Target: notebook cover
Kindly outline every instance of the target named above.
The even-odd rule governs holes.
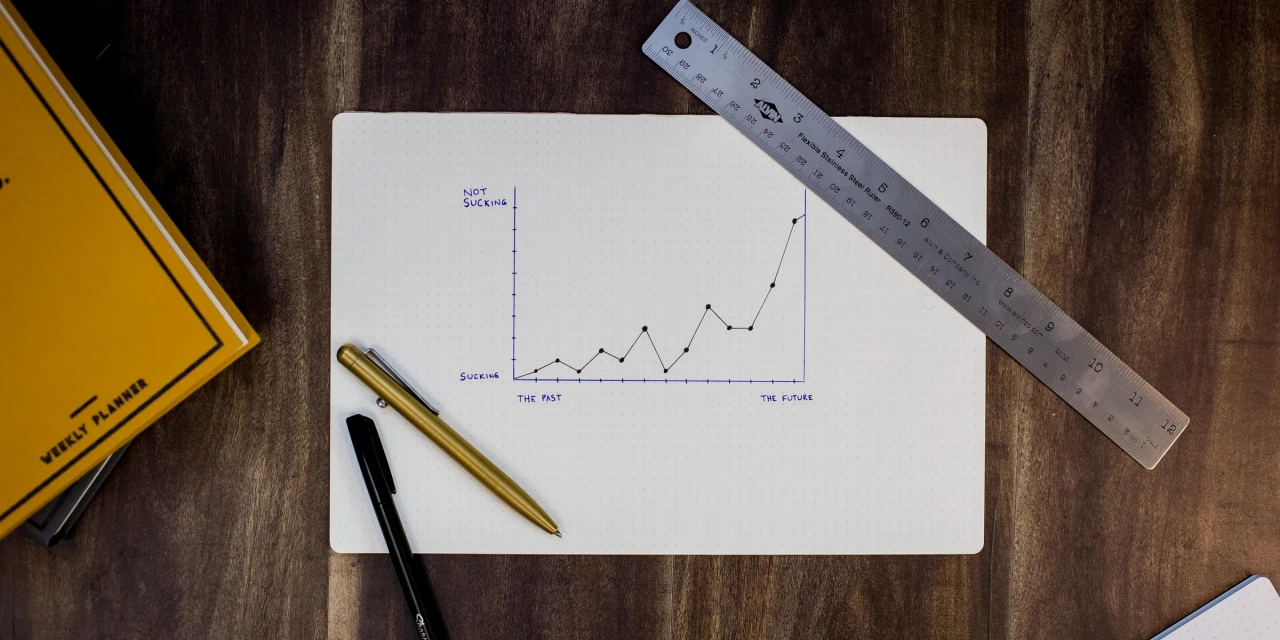
[[[259,339],[71,88],[7,0],[0,0],[0,300],[0,336],[5,342],[5,364],[0,370],[0,514],[0,537],[8,533],[256,343]]]

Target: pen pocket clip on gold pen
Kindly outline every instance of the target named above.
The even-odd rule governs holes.
[[[408,393],[434,414],[438,416],[440,412],[431,404],[415,389],[373,348],[364,349],[365,355]],[[376,397],[376,403],[381,408],[388,408],[388,402],[381,397]]]

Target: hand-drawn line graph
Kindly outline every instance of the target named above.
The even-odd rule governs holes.
[[[788,219],[789,226],[772,279],[751,321],[745,325],[734,325],[721,316],[710,302],[706,304],[692,334],[680,353],[668,363],[659,350],[645,324],[621,356],[603,347],[592,350],[588,359],[584,355],[578,360],[556,357],[533,369],[518,369],[516,353],[517,248],[518,210],[517,188],[513,188],[512,208],[512,379],[519,381],[567,383],[597,382],[642,383],[762,383],[769,384],[805,382],[807,341],[807,190],[803,193],[801,215]],[[708,377],[696,379],[670,377],[671,371],[680,360],[690,354],[695,339],[710,315],[728,331],[743,331],[752,332],[777,284],[778,277],[786,260],[798,227],[800,231],[802,267],[802,308],[801,376],[784,379],[735,379],[730,376],[718,379]],[[582,375],[597,358],[605,356],[623,365],[642,338],[647,340],[658,360],[664,377],[619,378],[587,378]],[[562,372],[567,375],[555,375]]]

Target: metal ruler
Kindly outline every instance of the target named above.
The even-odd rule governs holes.
[[[1027,281],[871,151],[687,0],[681,0],[642,46],[648,56],[916,276],[1148,470],[1153,469],[1186,428],[1188,417]]]

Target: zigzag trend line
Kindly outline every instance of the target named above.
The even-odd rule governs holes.
[[[559,357],[514,379],[519,379],[534,375],[553,365],[560,365],[580,374],[600,356],[609,356],[622,364],[642,337],[647,339],[663,367],[663,373],[668,373],[689,352],[698,332],[709,314],[713,316],[723,324],[727,330],[741,330],[752,331],[769,297],[776,285],[776,281],[798,222],[805,218],[806,214],[792,219],[789,232],[773,278],[755,315],[747,326],[734,326],[725,321],[713,308],[711,304],[707,304],[699,321],[682,352],[668,365],[652,339],[648,325],[644,326],[625,352],[620,357],[602,347],[581,366],[572,366]]]

